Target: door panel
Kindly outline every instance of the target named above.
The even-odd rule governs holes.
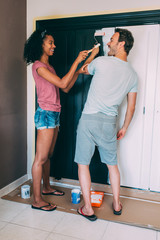
[[[151,191],[156,191],[160,192],[160,47],[159,49],[157,65],[157,73],[156,82],[155,99],[154,116],[153,114],[154,120],[153,131],[153,135],[152,140],[153,138],[152,145],[152,154],[150,168],[150,184],[149,186]],[[159,38],[158,43],[160,40],[160,25],[159,28]]]
[[[79,119],[81,115],[87,96],[91,80],[91,76],[84,75],[80,75],[77,80],[74,86],[67,95],[61,91],[61,103],[62,107],[61,118],[61,124],[59,133],[54,154],[53,159],[51,162],[51,176],[58,178],[64,177],[62,178],[78,179],[78,170],[77,165],[74,161],[75,148],[76,144],[76,131]],[[55,43],[56,47],[55,55],[51,61],[57,73],[60,77],[64,76],[67,72],[80,51],[90,49],[94,46],[95,39],[94,38],[95,29],[88,29],[84,30],[68,31],[58,32],[54,32]],[[93,182],[102,183],[106,183],[108,176],[108,171],[106,165],[100,162],[100,158],[97,149],[96,149],[90,165],[91,178]],[[83,63],[78,66],[80,67]],[[103,52],[103,49],[100,50]]]
[[[128,56],[128,60],[136,71],[138,75],[138,91],[136,109],[134,117],[124,138],[118,142],[118,163],[120,171],[121,177],[121,185],[123,186],[146,189],[150,189],[150,178],[152,151],[152,132],[154,121],[153,117],[154,115],[154,104],[155,88],[157,69],[157,52],[159,41],[159,25],[146,25],[144,26],[131,26],[123,27],[131,31],[133,35],[135,40],[133,48]],[[126,97],[120,107],[119,112],[117,130],[121,128],[123,124],[125,116],[127,103]],[[105,36],[103,38],[103,44],[104,52],[107,53],[106,44],[109,40],[113,33],[113,28],[103,28],[102,31],[105,32]]]
[[[157,60],[158,38],[158,25],[150,25],[146,26],[135,26],[127,27],[133,34],[135,41],[134,47],[129,55],[128,61],[129,61],[137,73],[139,78],[139,83],[137,101],[135,114],[130,126],[124,139],[121,140],[118,145],[119,160],[119,164],[121,175],[121,182],[123,186],[134,187],[136,188],[149,189],[150,169],[152,149],[152,132],[153,124],[154,104],[155,88],[157,68]],[[122,105],[120,110],[119,125],[122,126],[126,107],[126,99]]]

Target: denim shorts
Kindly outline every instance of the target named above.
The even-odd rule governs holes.
[[[97,146],[100,155],[101,161],[102,162],[108,165],[117,165],[117,138],[116,121],[117,117],[115,116],[109,116],[99,112],[100,113],[90,114],[82,114],[81,118],[78,125],[77,132],[76,144],[75,159],[74,161],[79,164],[85,165],[89,165],[95,150],[95,146]]]
[[[35,113],[34,119],[35,125],[37,129],[42,129],[55,128],[60,125],[60,112],[59,112],[44,110],[39,107],[38,107]]]

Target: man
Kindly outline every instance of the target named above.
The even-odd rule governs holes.
[[[78,213],[83,216],[94,222],[97,218],[94,213],[91,203],[90,189],[91,187],[91,181],[89,169],[89,165],[96,146],[99,150],[101,161],[107,165],[109,172],[110,181],[113,193],[113,214],[120,215],[122,211],[122,205],[119,198],[120,190],[120,176],[117,164],[117,140],[122,139],[125,135],[134,113],[135,109],[137,90],[137,75],[133,69],[127,61],[127,57],[133,45],[134,40],[131,32],[125,29],[120,29],[116,28],[114,34],[111,38],[109,43],[107,44],[109,48],[108,56],[103,56],[93,59],[98,52],[95,48],[85,63],[90,63],[86,68],[86,74],[91,74],[93,77],[88,94],[87,100],[78,126],[77,134],[75,160],[78,164],[78,173],[84,201],[84,206],[78,209]],[[118,107],[127,95],[127,108],[123,126],[117,133],[116,130],[116,121],[118,113]]]

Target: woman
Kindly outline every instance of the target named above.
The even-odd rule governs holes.
[[[24,52],[24,58],[27,64],[33,63],[32,67],[32,71],[34,79],[36,84],[37,94],[37,99],[39,106],[36,111],[34,120],[37,131],[36,153],[34,162],[32,167],[33,189],[33,199],[32,208],[47,211],[52,211],[56,209],[56,205],[48,203],[44,201],[41,195],[41,180],[43,176],[43,184],[42,195],[55,195],[60,196],[64,195],[64,193],[51,188],[49,181],[50,167],[50,160],[49,160],[53,153],[58,133],[59,125],[59,120],[61,108],[60,101],[59,88],[61,88],[64,92],[68,92],[74,84],[79,74],[83,72],[82,68],[76,71],[78,64],[86,58],[88,54],[88,51],[81,51],[71,67],[68,73],[61,79],[57,76],[55,71],[53,67],[49,64],[49,57],[53,55],[56,47],[54,41],[52,34],[46,30],[42,32],[38,30],[36,30],[25,43]]]

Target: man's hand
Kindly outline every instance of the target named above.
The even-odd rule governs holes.
[[[117,135],[117,140],[120,140],[124,137],[126,133],[126,129],[122,127],[118,132]]]
[[[137,94],[136,92],[129,92],[127,96],[127,109],[126,111],[124,123],[122,128],[118,131],[117,136],[117,140],[121,140],[125,135],[129,125],[132,119],[135,109],[136,100]]]

